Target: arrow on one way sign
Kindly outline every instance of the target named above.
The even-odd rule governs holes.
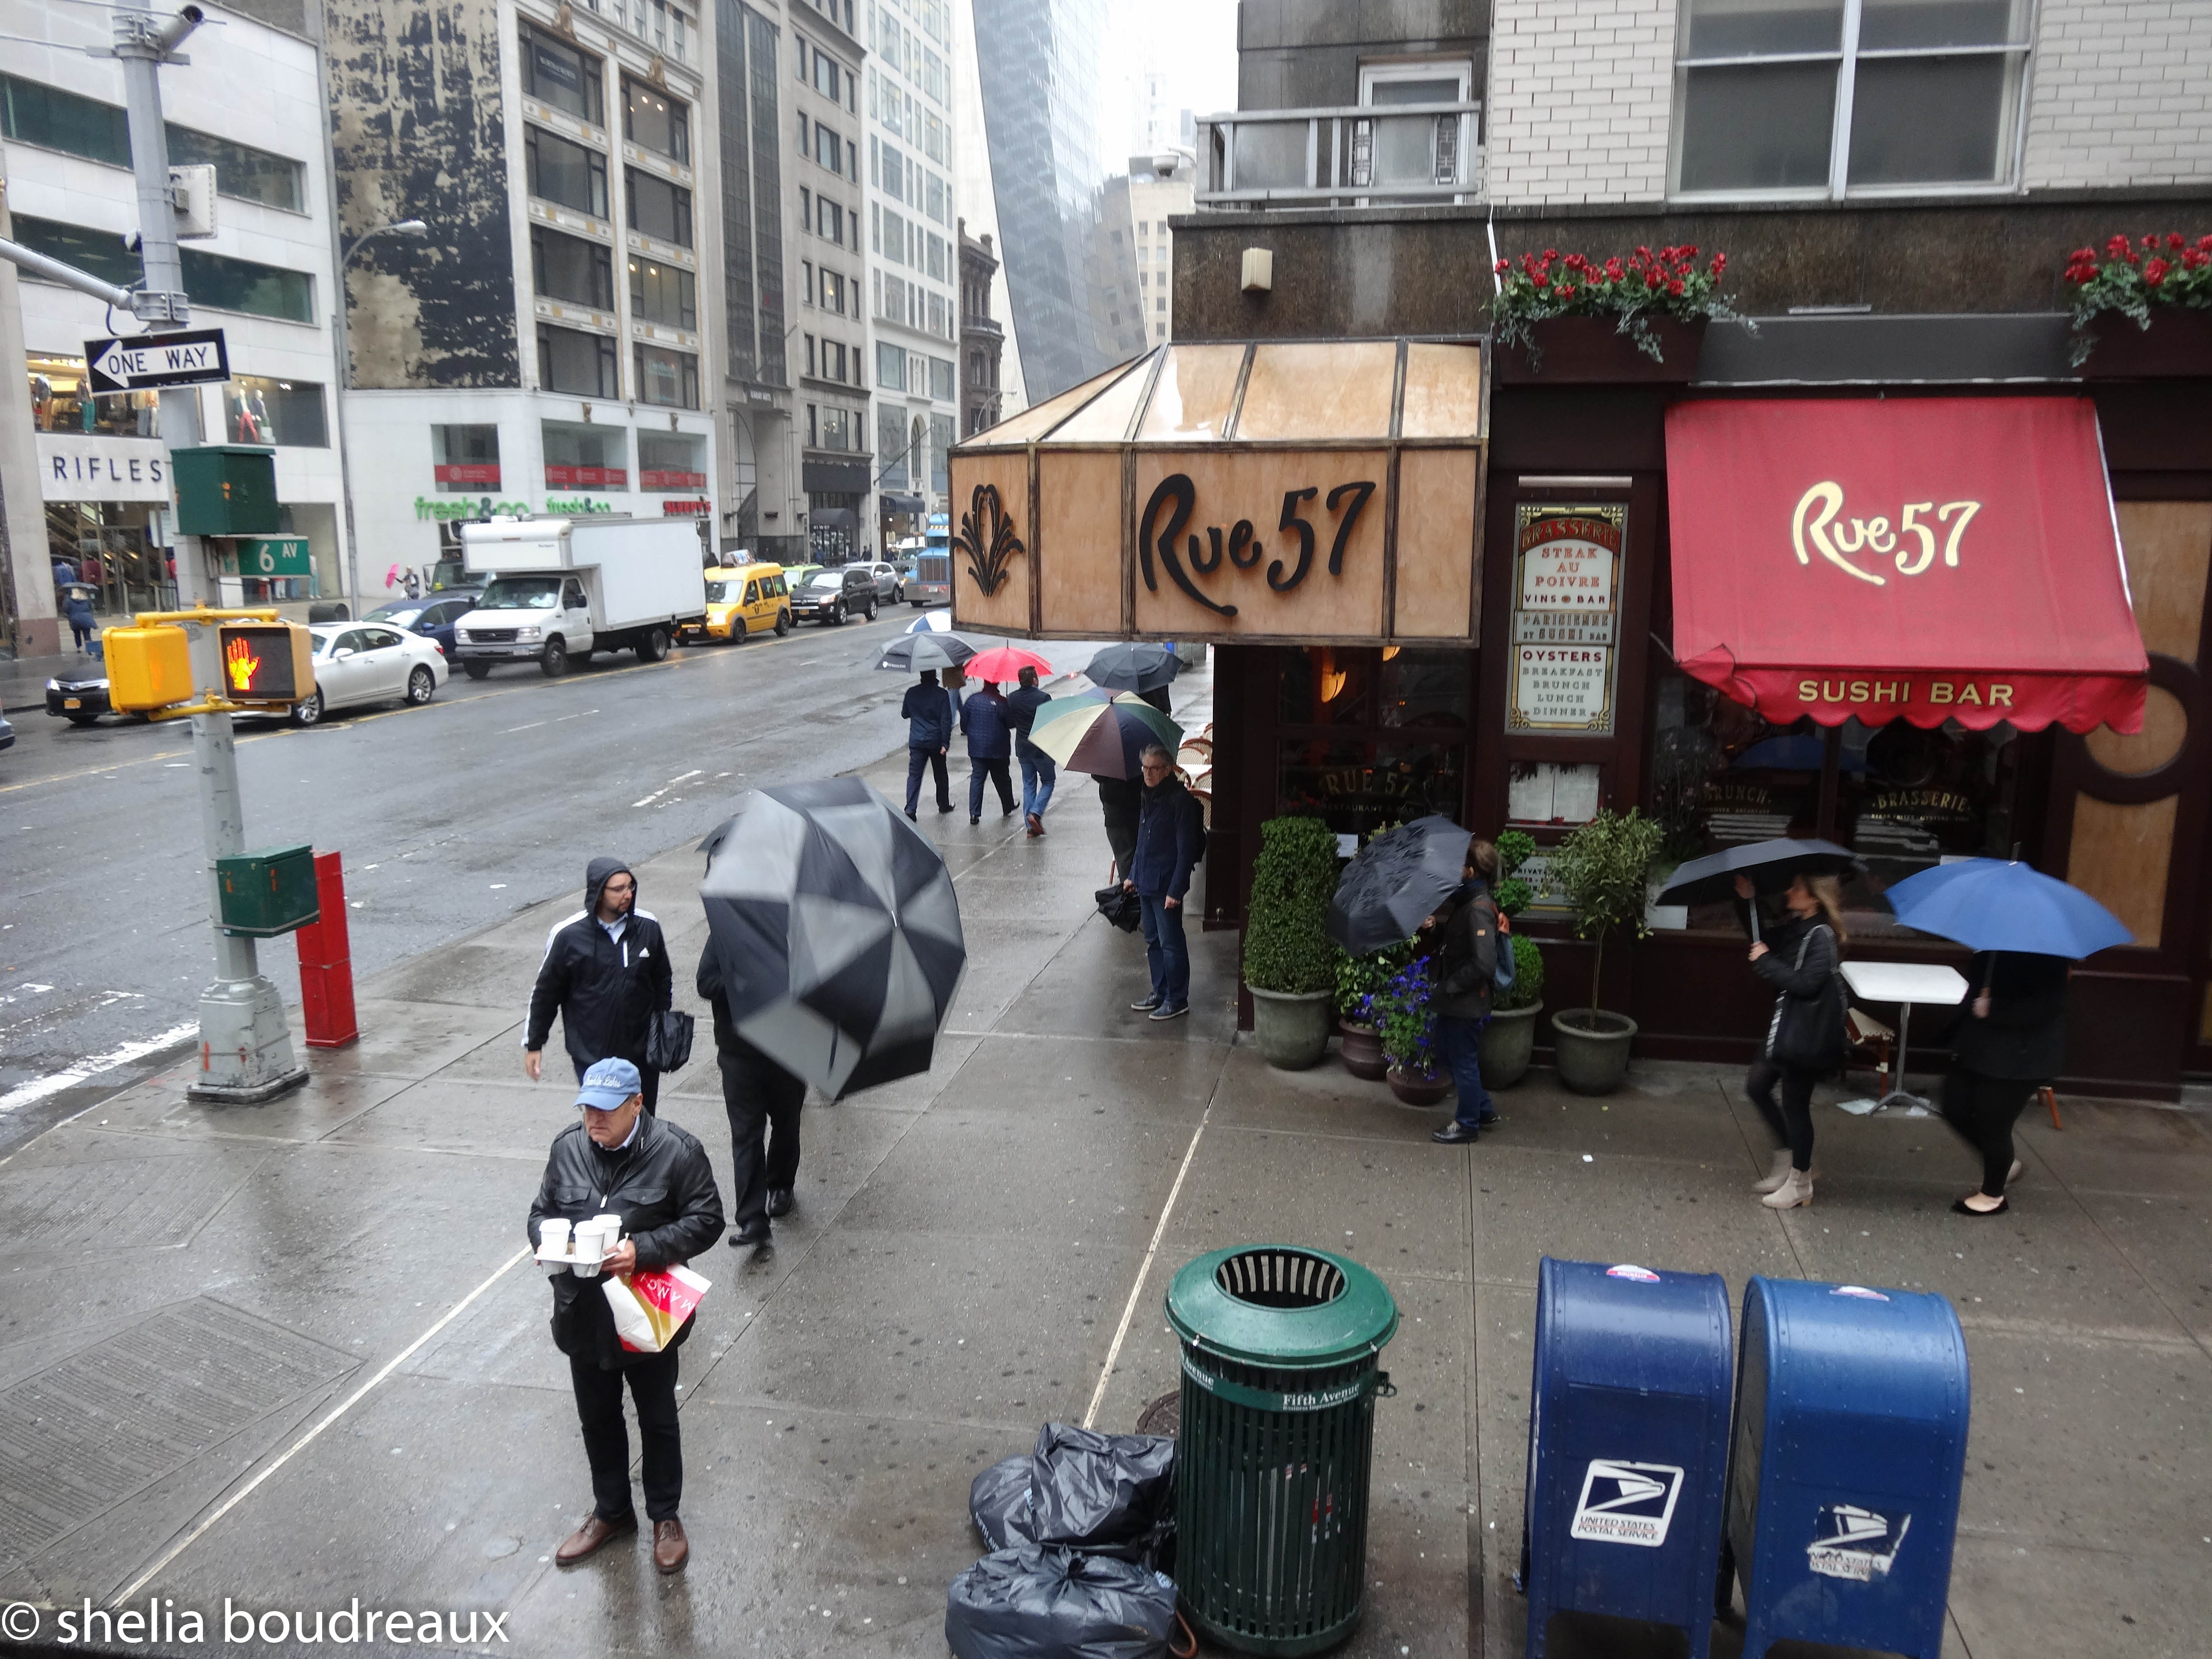
[[[102,393],[149,390],[227,380],[230,378],[224,334],[220,328],[87,341],[85,352],[92,392]]]

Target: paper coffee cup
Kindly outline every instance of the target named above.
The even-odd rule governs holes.
[[[596,1218],[576,1224],[574,1230],[574,1272],[580,1276],[589,1278],[597,1276],[607,1249],[600,1221]]]
[[[540,1222],[539,1249],[543,1253],[566,1255],[568,1251],[568,1242],[571,1236],[571,1224],[566,1218],[547,1217]]]

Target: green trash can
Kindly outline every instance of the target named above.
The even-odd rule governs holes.
[[[1363,1615],[1375,1397],[1395,1393],[1377,1359],[1400,1322],[1395,1302],[1382,1281],[1358,1263],[1320,1250],[1262,1243],[1212,1252],[1187,1263],[1175,1276],[1166,1298],[1167,1316],[1182,1341],[1180,1437],[1176,1462],[1176,1580],[1188,1615],[1213,1643],[1244,1653],[1282,1656],[1316,1654],[1348,1638]]]

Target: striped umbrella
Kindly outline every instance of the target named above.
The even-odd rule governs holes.
[[[1030,743],[1072,770],[1126,779],[1140,775],[1139,757],[1144,748],[1157,744],[1173,757],[1182,742],[1182,728],[1134,694],[1091,691],[1052,700],[1037,708],[1030,733]]]
[[[903,631],[908,634],[941,633],[953,631],[953,623],[951,611],[928,611],[908,625]]]

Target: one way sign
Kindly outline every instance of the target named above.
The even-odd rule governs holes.
[[[87,341],[86,352],[91,389],[97,393],[142,391],[226,380],[230,378],[224,336],[220,328]]]

